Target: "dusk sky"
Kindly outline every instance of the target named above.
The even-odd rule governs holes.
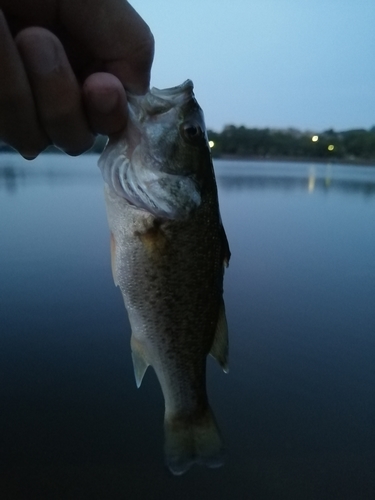
[[[193,80],[197,98],[204,111],[208,128],[220,131],[225,124],[278,128],[294,127],[304,130],[320,131],[330,128],[341,130],[356,128],[368,128],[375,125],[375,0],[223,0],[132,0],[132,4],[150,26],[155,36],[156,50],[151,85],[161,88],[178,85],[188,78]]]

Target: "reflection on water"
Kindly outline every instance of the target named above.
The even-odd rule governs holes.
[[[139,392],[135,387],[129,346],[130,332],[119,291],[113,286],[108,253],[108,233],[100,174],[94,155],[74,159],[49,154],[29,163],[13,155],[0,156],[0,370],[3,378],[0,387],[0,497],[14,500],[34,498],[189,499],[194,497],[224,499],[373,499],[375,486],[375,367],[375,230],[375,168],[314,164],[216,161],[222,216],[233,254],[225,279],[225,298],[230,334],[230,372],[225,378],[210,358],[208,364],[209,396],[228,448],[225,467],[217,471],[194,467],[185,477],[172,478],[163,466],[162,443],[163,400],[155,375],[147,372]]]
[[[367,195],[373,195],[375,191],[375,167],[348,166],[325,164],[311,164],[272,162],[238,162],[216,161],[217,171],[220,176],[221,184],[224,188],[268,189],[274,187],[278,189],[305,189],[311,192],[316,191],[340,190],[348,192],[362,192]]]
[[[24,173],[16,169],[13,164],[6,164],[0,165],[0,187],[2,183],[9,192],[15,191],[17,186],[17,182],[20,178],[24,177]]]
[[[358,166],[323,164],[256,161],[237,161],[215,160],[215,171],[220,178],[220,183],[223,188],[251,188],[258,189],[263,187],[267,189],[273,187],[287,189],[306,189],[310,192],[317,190],[326,191],[330,189],[360,192],[370,195],[375,193],[375,167],[369,166]],[[75,182],[77,178],[98,177],[99,175],[94,165],[97,157],[93,155],[85,155],[86,160],[78,169],[73,159],[63,156],[48,154],[38,159],[38,164],[24,160],[13,154],[2,154],[0,164],[0,190],[2,186],[12,191],[18,186],[40,182]]]
[[[28,187],[39,184],[47,184],[76,183],[77,179],[86,180],[99,178],[99,174],[96,167],[97,156],[89,154],[82,157],[86,160],[77,169],[77,161],[64,155],[48,154],[43,155],[35,161],[27,161],[12,153],[0,153],[0,193],[2,189],[14,192],[23,186]]]

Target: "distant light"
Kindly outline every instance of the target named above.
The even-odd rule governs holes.
[[[312,140],[313,142],[317,142],[319,138],[318,135],[314,135],[313,137],[312,135]]]
[[[329,151],[333,151],[334,149],[334,145],[330,144],[329,146],[328,144],[328,149]]]
[[[213,148],[215,143],[213,142],[215,141],[210,140],[209,143],[209,147],[212,148]]]

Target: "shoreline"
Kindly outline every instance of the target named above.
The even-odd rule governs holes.
[[[263,162],[273,162],[310,163],[329,164],[333,165],[335,164],[355,166],[375,166],[375,159],[348,158],[310,157],[280,156],[251,156],[229,155],[225,154],[221,155],[212,154],[212,160],[242,161]],[[41,155],[56,154],[66,155],[67,154],[52,146],[51,145],[48,149],[41,153]],[[19,155],[19,153],[11,148],[3,147],[5,148],[0,149],[0,158],[2,154],[12,154]],[[94,150],[90,150],[82,154],[90,154],[99,155],[102,153]]]
[[[350,158],[331,158],[333,159],[318,157],[320,158],[312,157],[295,157],[279,156],[281,157],[273,156],[271,157],[257,156],[222,155],[218,156],[212,155],[213,160],[241,161],[274,162],[285,162],[306,163],[333,164],[356,166],[375,166],[375,159],[369,160],[370,159]]]

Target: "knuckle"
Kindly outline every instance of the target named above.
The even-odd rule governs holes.
[[[36,138],[36,139],[28,141],[23,140],[18,142],[19,146],[14,148],[23,156],[27,158],[31,158],[32,159],[36,157],[46,149],[49,145],[49,141]]]
[[[48,145],[48,142],[43,143],[39,141],[29,141],[24,138],[14,137],[5,137],[3,142],[5,142],[19,153],[26,159],[33,159],[37,157],[41,153],[45,150]]]
[[[10,115],[5,115],[2,108],[2,112],[0,118],[0,139],[13,148],[26,158],[34,158],[40,154],[49,144],[48,138],[39,127],[38,122],[24,120],[16,114]]]
[[[66,151],[67,154],[71,156],[78,156],[83,153],[84,153],[90,149],[91,149],[94,144],[94,137],[90,137],[90,139],[85,139],[87,140],[83,141],[77,146],[73,148],[68,148]]]
[[[147,26],[147,30],[142,39],[138,44],[134,51],[133,56],[139,68],[144,71],[149,71],[151,67],[153,61],[154,55],[154,45],[155,47],[154,37],[150,29]]]

